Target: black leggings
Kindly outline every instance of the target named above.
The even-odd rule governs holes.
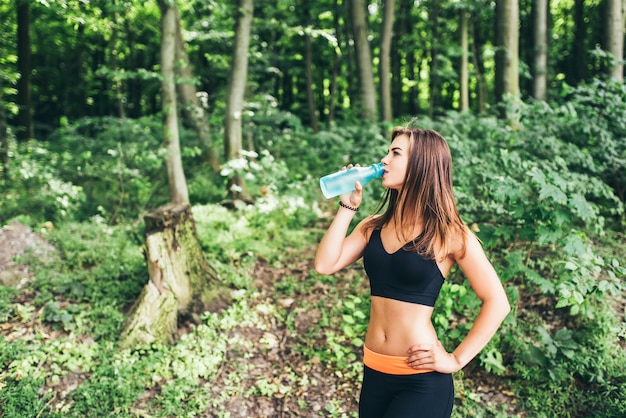
[[[454,389],[452,375],[432,372],[408,375],[393,375],[379,372],[364,365],[363,383],[359,403],[359,418],[446,418],[451,416],[454,399]]]

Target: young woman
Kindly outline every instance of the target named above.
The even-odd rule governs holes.
[[[356,226],[352,233],[346,236],[350,224],[362,201],[362,186],[357,182],[353,192],[342,195],[338,212],[320,243],[315,260],[315,270],[322,274],[332,274],[362,258],[371,285],[371,305],[370,320],[364,346],[364,372],[359,404],[359,417],[366,418],[450,417],[454,401],[454,391],[451,373],[458,371],[471,361],[490,340],[510,310],[509,304],[501,282],[477,239],[460,219],[453,194],[451,156],[447,143],[436,131],[397,126],[392,133],[392,143],[386,156],[381,160],[385,168],[381,184],[388,189],[382,207],[387,207],[383,213],[367,217]],[[459,265],[482,303],[480,311],[465,339],[452,352],[448,352],[439,341],[431,320],[434,305],[446,276],[455,263]]]

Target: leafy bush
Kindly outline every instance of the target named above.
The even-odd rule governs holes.
[[[60,256],[49,261],[37,260],[30,260],[36,278],[32,288],[39,293],[34,302],[42,307],[42,319],[47,322],[67,331],[90,333],[95,339],[116,337],[124,317],[120,309],[137,296],[147,280],[147,270],[138,238],[130,227],[113,227],[105,225],[102,220],[96,217],[89,223],[68,223],[60,225],[49,233],[48,239],[59,249]],[[61,305],[56,298],[62,296],[66,302]]]
[[[161,204],[166,198],[157,121],[85,120],[57,132],[48,147],[26,144],[14,152],[13,161],[30,168],[10,188],[0,210],[13,216],[29,209],[33,225],[48,219],[73,218],[89,222],[62,222],[48,236],[62,256],[49,262],[26,259],[37,275],[29,307],[17,302],[20,292],[0,291],[0,317],[25,325],[32,319],[63,337],[49,339],[34,335],[28,342],[0,339],[0,402],[6,416],[134,415],[200,415],[237,397],[284,397],[312,383],[292,369],[274,379],[260,375],[246,391],[240,388],[252,372],[249,366],[223,361],[228,355],[247,356],[250,348],[233,330],[247,328],[259,331],[259,347],[267,354],[279,343],[263,333],[268,323],[280,323],[291,350],[311,364],[318,363],[356,388],[362,369],[358,357],[369,310],[366,282],[358,268],[330,277],[305,270],[336,201],[323,201],[316,179],[350,162],[365,164],[379,160],[389,144],[382,127],[340,126],[317,133],[310,132],[292,115],[274,110],[270,104],[257,106],[245,119],[255,153],[244,154],[240,166],[225,163],[223,175],[208,172],[192,139],[185,138],[185,161],[190,170],[189,187],[197,201],[207,200],[193,209],[202,247],[224,281],[240,288],[232,305],[220,313],[204,313],[201,323],[170,347],[156,345],[121,351],[115,346],[124,308],[133,302],[148,276],[141,250],[141,225],[125,226],[147,206]],[[504,283],[514,311],[476,361],[481,373],[497,374],[514,394],[519,409],[532,415],[624,417],[626,390],[623,317],[616,315],[611,300],[623,301],[625,288],[623,175],[624,87],[598,82],[567,91],[567,103],[552,105],[530,103],[519,107],[521,124],[515,129],[494,117],[452,113],[441,119],[420,118],[421,126],[438,130],[449,142],[454,160],[455,190],[461,214],[481,240]],[[445,347],[454,347],[467,333],[480,304],[458,268],[449,274],[432,318]],[[507,416],[506,407],[487,405],[470,382],[473,377],[460,375],[457,382],[462,394],[455,416]],[[214,203],[222,198],[229,168],[248,177],[256,202],[228,209]],[[281,270],[272,288],[256,288],[250,272],[268,265]],[[51,385],[72,373],[78,386],[53,400]],[[375,207],[383,187],[368,186],[359,220]],[[224,393],[211,392],[211,383],[218,378],[228,380]],[[341,414],[336,398],[321,407],[333,414]],[[50,187],[51,179],[63,179],[65,191]],[[221,368],[233,366],[236,372],[225,377]],[[31,192],[40,209],[29,202]]]
[[[59,157],[48,148],[46,144],[32,141],[16,145],[12,143],[9,177],[0,182],[4,190],[3,197],[0,201],[0,223],[5,224],[8,220],[25,214],[36,223],[47,221],[53,222],[65,219],[71,219],[77,215],[80,210],[80,206],[85,202],[86,197],[82,188],[61,178],[54,168],[54,161]]]

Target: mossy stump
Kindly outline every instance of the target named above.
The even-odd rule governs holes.
[[[225,306],[230,302],[230,290],[220,282],[217,272],[210,264],[202,252],[196,231],[190,205],[167,205],[147,214],[144,218],[146,228],[144,250],[149,272],[149,280],[139,297],[130,310],[127,321],[120,337],[121,345],[126,347],[155,342],[170,343],[174,341],[177,329],[179,315],[197,314],[204,311],[213,311]]]

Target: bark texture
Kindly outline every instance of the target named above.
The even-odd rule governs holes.
[[[227,161],[238,157],[242,148],[242,121],[246,83],[248,70],[248,56],[251,27],[253,18],[254,0],[239,0],[239,15],[237,19],[230,76],[229,80],[224,121],[225,135],[225,157]],[[243,178],[236,175],[230,182],[229,192],[233,200],[252,201]]]
[[[383,26],[381,36],[380,59],[380,85],[382,113],[382,121],[391,123],[393,116],[391,90],[391,78],[392,74],[390,68],[391,43],[393,34],[393,25],[395,6],[395,0],[386,0],[384,3],[384,9]]]
[[[130,311],[127,322],[121,335],[121,344],[126,347],[155,342],[170,343],[174,340],[180,315],[193,315],[206,311],[215,311],[227,305],[230,299],[230,290],[221,284],[217,273],[204,256],[196,232],[191,207],[187,205],[167,205],[145,216],[146,234],[144,252],[148,266],[150,279]]]
[[[547,87],[548,49],[548,22],[549,4],[548,0],[535,0],[536,13],[535,14],[535,30],[534,34],[535,40],[534,63],[533,94],[534,98],[541,101],[545,101],[547,97]]]
[[[609,72],[610,77],[615,80],[621,82],[624,80],[624,67],[623,63],[624,51],[624,33],[623,0],[607,0],[606,5],[606,32],[607,36],[606,43],[606,49],[615,57],[615,64],[610,67]]]
[[[359,79],[361,91],[361,106],[365,117],[373,123],[377,123],[377,115],[376,96],[370,47],[368,39],[368,29],[366,15],[366,6],[363,0],[352,0],[352,21]]]

